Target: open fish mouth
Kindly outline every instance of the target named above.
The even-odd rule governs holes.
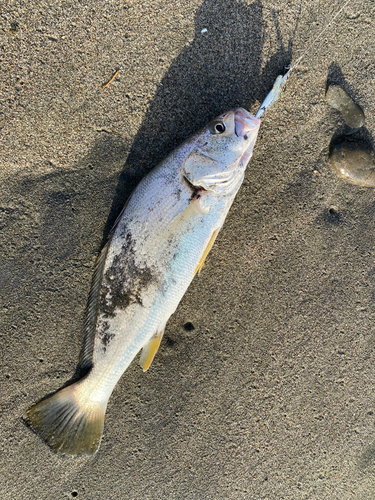
[[[238,137],[242,137],[246,140],[251,137],[252,134],[258,130],[261,122],[260,118],[256,118],[243,108],[239,108],[234,111],[235,132]]]

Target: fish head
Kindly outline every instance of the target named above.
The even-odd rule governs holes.
[[[219,116],[209,123],[198,135],[194,145],[184,163],[183,174],[190,184],[197,188],[202,188],[220,194],[229,194],[241,184],[245,169],[252,155],[261,121],[242,108],[238,108],[227,112]]]

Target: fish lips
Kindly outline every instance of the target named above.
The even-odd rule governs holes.
[[[245,169],[252,155],[255,144],[259,130],[261,122],[260,118],[256,118],[252,115],[246,110],[242,108],[237,108],[234,112],[235,133],[239,138],[243,138],[245,141],[244,146],[245,148],[241,157],[237,167]]]
[[[238,137],[242,137],[246,140],[252,136],[255,132],[257,134],[261,121],[259,118],[256,118],[243,108],[239,108],[234,111],[235,132]]]

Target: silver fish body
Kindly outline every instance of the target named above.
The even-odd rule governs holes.
[[[142,180],[132,195],[118,220],[98,261],[90,294],[85,323],[85,340],[79,364],[89,372],[81,379],[28,409],[28,419],[31,425],[56,452],[71,455],[93,454],[98,449],[102,432],[105,412],[108,400],[118,380],[140,350],[143,349],[140,361],[144,369],[148,368],[158,348],[168,319],[175,310],[197,271],[199,271],[223,223],[243,179],[246,166],[251,156],[261,121],[240,108],[219,116],[204,129],[174,151]]]

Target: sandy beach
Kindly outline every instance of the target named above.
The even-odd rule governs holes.
[[[168,0],[61,2],[6,1],[0,7],[0,311],[1,359],[0,492],[2,499],[23,500],[123,500],[370,500],[375,498],[375,190],[346,183],[336,175],[328,160],[330,148],[342,139],[345,129],[341,115],[324,102],[327,83],[340,84],[365,112],[366,126],[351,137],[374,148],[375,118],[375,0],[351,1],[315,44],[311,44],[344,2],[300,1]],[[75,372],[81,345],[81,328],[95,260],[127,198],[142,177],[180,143],[221,112],[241,106],[255,113],[279,74],[301,55],[306,55],[290,77],[278,102],[266,113],[243,185],[200,275],[196,277],[168,324],[162,344],[148,373],[143,373],[136,359],[119,382],[109,402],[100,451],[92,458],[69,459],[56,455],[22,421],[27,408],[63,385]],[[118,71],[116,78],[105,88],[101,88]]]

